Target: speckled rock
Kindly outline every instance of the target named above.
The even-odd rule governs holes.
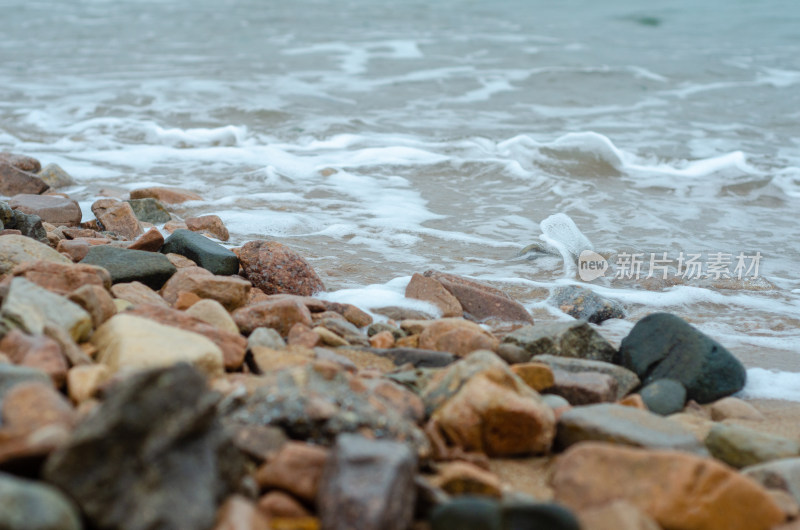
[[[239,249],[238,255],[243,269],[242,273],[244,277],[251,281],[253,285],[268,294],[276,294],[285,293],[305,296],[309,296],[325,290],[323,283],[308,262],[293,250],[282,244],[271,241],[256,240],[247,243]]]

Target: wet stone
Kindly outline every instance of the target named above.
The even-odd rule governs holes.
[[[102,267],[109,271],[113,284],[138,281],[154,289],[160,289],[164,284],[177,270],[164,255],[158,253],[118,248],[105,245],[91,247],[81,263],[94,265]]]
[[[184,229],[177,229],[165,241],[160,252],[164,254],[173,253],[182,255],[194,261],[199,266],[204,268],[217,275],[233,275],[239,273],[239,260],[235,254],[221,245],[200,234]]]

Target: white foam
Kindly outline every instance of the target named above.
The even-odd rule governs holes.
[[[401,307],[424,312],[436,316],[441,316],[441,311],[433,304],[419,300],[406,298],[404,292],[412,276],[396,277],[385,284],[373,284],[358,288],[345,289],[317,294],[315,297],[334,302],[352,304],[362,309],[369,310],[392,306]],[[383,321],[386,317],[378,317]]]
[[[800,373],[769,370],[761,368],[751,368],[747,370],[747,380],[745,388],[737,396],[753,399],[768,399],[794,401],[800,401]]]
[[[800,197],[800,168],[796,167],[790,167],[779,171],[771,180],[772,184],[776,186],[786,195],[790,197],[796,198]]]
[[[584,250],[593,250],[593,246],[589,240],[580,230],[571,218],[567,215],[563,213],[556,213],[548,217],[541,221],[540,226],[542,232],[541,239],[556,248],[564,255],[565,261],[573,262],[576,257]]]
[[[146,133],[146,140],[153,143],[160,143],[171,146],[185,148],[190,147],[223,146],[237,146],[243,142],[247,134],[247,128],[243,126],[235,126],[231,125],[215,128],[195,128],[185,129],[173,128],[165,129],[157,125],[153,124]]]

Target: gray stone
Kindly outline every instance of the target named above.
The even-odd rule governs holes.
[[[274,328],[260,327],[252,331],[247,339],[248,349],[250,349],[256,346],[260,346],[272,349],[279,350],[286,347],[286,343],[279,333]]]
[[[645,404],[650,411],[660,415],[665,416],[682,411],[686,401],[686,390],[680,382],[673,379],[660,379],[648,384],[640,391],[640,395]]]
[[[60,254],[47,245],[24,236],[23,235],[8,235],[0,236],[0,274],[7,274],[18,264],[42,260],[65,264],[72,264],[71,260]]]
[[[4,227],[12,223],[14,219],[14,215],[13,211],[6,201],[0,201],[0,222]]]
[[[561,396],[554,394],[542,394],[542,398],[545,404],[546,404],[551,408],[555,410],[561,408],[570,406],[570,402]]]
[[[233,275],[239,273],[239,260],[234,253],[221,245],[202,235],[185,229],[177,229],[165,241],[161,249],[162,254],[174,253],[182,255],[192,260],[200,266],[217,275]]]
[[[396,366],[401,366],[407,364],[411,364],[417,368],[437,368],[447,366],[455,362],[456,357],[450,353],[414,348],[404,348],[399,348],[380,349],[372,348],[364,348],[364,350],[392,360]]]
[[[165,255],[151,252],[119,248],[108,245],[91,246],[91,248],[81,263],[95,265],[105,268],[110,273],[113,284],[137,281],[153,289],[160,289],[164,284],[177,270]]]
[[[557,442],[560,447],[565,448],[583,441],[601,441],[629,446],[656,449],[671,449],[684,451],[704,456],[709,455],[704,446],[693,434],[678,423],[641,409],[613,404],[597,404],[572,408],[561,415],[558,424]]]
[[[4,530],[80,530],[82,526],[79,513],[74,504],[63,494],[55,488],[44,483],[26,480],[4,473],[0,473],[0,527]]]
[[[52,188],[54,189],[67,187],[75,185],[76,183],[72,176],[57,164],[52,163],[45,166],[37,175],[43,181]]]
[[[145,198],[143,199],[132,199],[127,201],[130,205],[137,219],[140,221],[156,224],[163,224],[171,220],[171,215],[167,210],[163,203],[153,198]]]
[[[623,307],[619,303],[601,297],[589,289],[575,285],[570,285],[554,289],[550,298],[549,302],[557,307],[567,314],[577,319],[585,320],[591,323],[598,324],[606,320],[614,318],[625,318]]]
[[[435,508],[430,519],[431,530],[502,530],[502,523],[500,505],[496,500],[483,497],[461,496]]]
[[[22,278],[18,277],[11,281],[8,292],[0,309],[0,318],[5,326],[9,328],[18,328],[32,335],[44,335],[46,327],[51,325],[62,329],[68,332],[73,340],[80,342],[86,339],[92,330],[92,323],[91,316],[78,305],[37,285]]]
[[[554,503],[532,502],[506,502],[501,505],[501,530],[523,530],[536,529],[559,530],[581,530],[580,524],[576,516],[566,507]]]
[[[37,382],[49,385],[53,384],[51,378],[44,372],[33,368],[11,364],[4,363],[0,363],[0,405],[2,404],[2,400],[6,393],[17,384],[29,382]]]
[[[639,378],[632,371],[617,365],[605,362],[580,359],[567,358],[550,355],[538,355],[530,360],[544,363],[551,367],[551,368],[575,373],[582,372],[594,372],[612,376],[617,382],[617,389],[616,400],[621,399],[627,395],[640,384]]]
[[[746,467],[741,470],[742,474],[749,477],[758,482],[768,489],[778,489],[783,490],[791,494],[796,501],[800,504],[800,458],[785,458]]]
[[[42,220],[38,215],[28,214],[18,210],[13,210],[13,218],[10,223],[6,224],[5,228],[15,229],[20,231],[23,236],[30,238],[43,243],[47,243],[48,241],[46,230],[43,228]]]
[[[795,440],[731,424],[714,423],[704,443],[712,456],[736,468],[741,468],[775,460],[800,456],[800,444]]]
[[[573,321],[569,322],[551,322],[522,327],[508,334],[502,341],[522,347],[532,356],[544,354],[608,362],[612,362],[616,353],[614,347],[598,333],[585,321]]]
[[[417,465],[416,457],[405,444],[386,440],[371,440],[357,435],[343,434],[338,437],[329,457],[320,482],[317,499],[317,506],[322,528],[333,530],[405,530],[412,524],[416,493],[414,478]]]
[[[51,455],[45,464],[44,475],[47,480],[70,494],[80,507],[93,528],[141,530],[153,528],[167,529],[212,528],[217,509],[225,497],[237,489],[244,472],[243,457],[234,446],[216,416],[217,394],[207,390],[205,376],[184,363],[173,367],[137,373],[115,384],[97,411],[78,425],[68,442]]]
[[[644,384],[663,378],[675,379],[683,384],[687,391],[687,399],[692,399],[702,404],[711,402],[739,391],[745,386],[746,373],[742,364],[724,347],[677,316],[666,313],[654,313],[638,321],[627,337],[623,338],[616,362],[638,374]]]

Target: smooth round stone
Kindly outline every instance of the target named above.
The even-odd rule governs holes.
[[[664,378],[654,381],[643,388],[640,393],[643,401],[650,411],[664,416],[679,412],[683,409],[686,401],[686,389],[679,381]]]

